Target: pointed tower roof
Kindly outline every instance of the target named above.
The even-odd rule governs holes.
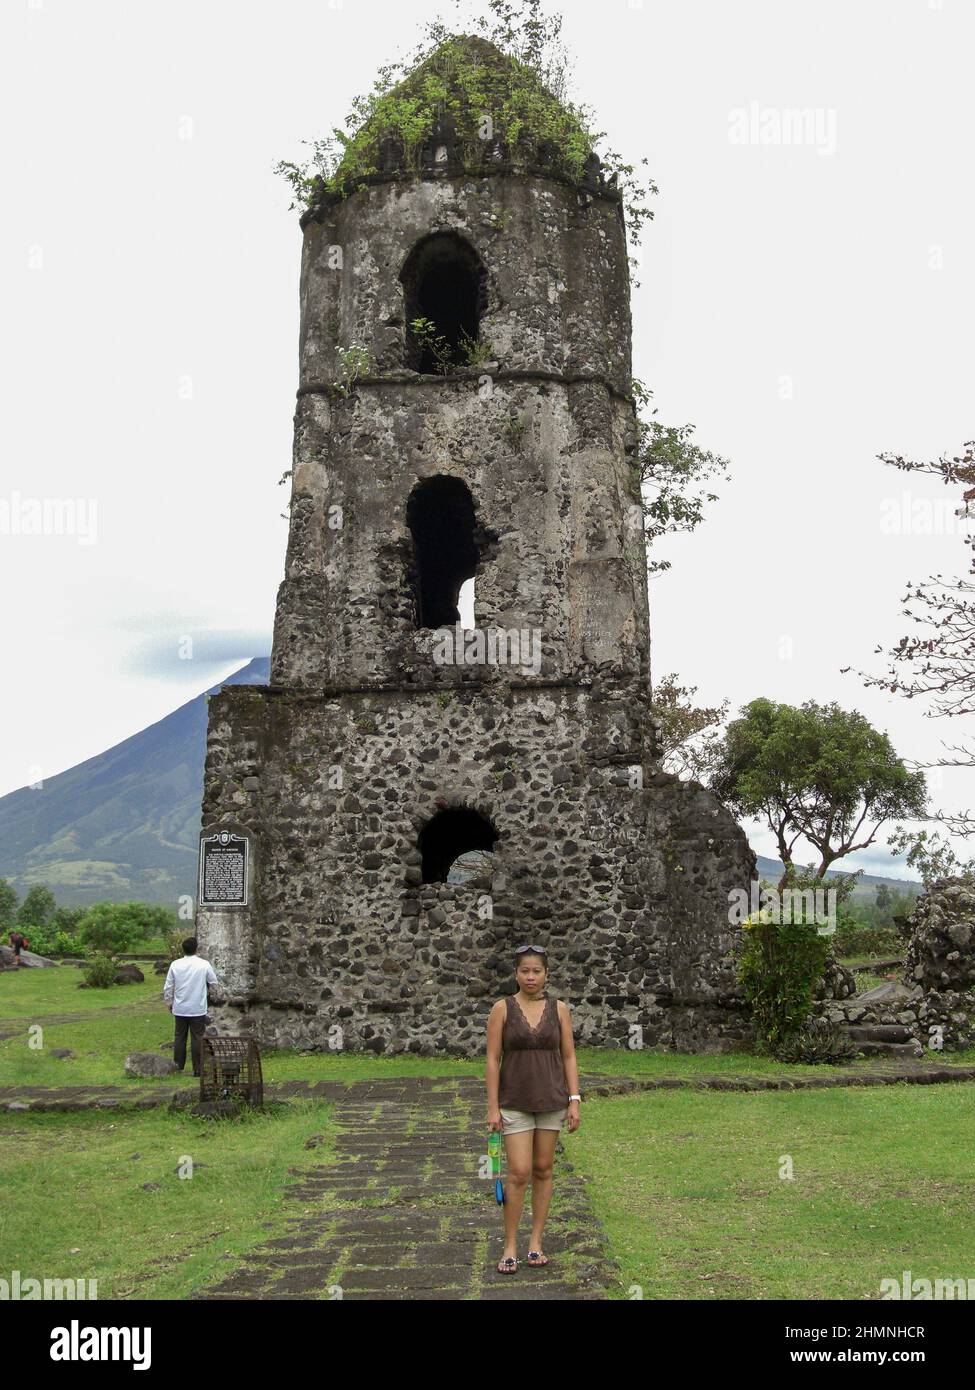
[[[528,172],[581,184],[588,192],[617,195],[603,185],[598,157],[592,152],[592,139],[579,112],[547,89],[534,69],[508,55],[487,40],[471,35],[455,35],[443,42],[394,87],[370,97],[365,119],[347,142],[334,176],[321,182],[318,203],[330,203],[371,182],[463,173]]]

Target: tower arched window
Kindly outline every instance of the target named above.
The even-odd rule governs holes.
[[[461,479],[446,474],[419,482],[407,502],[407,523],[413,538],[414,558],[412,575],[417,628],[434,628],[456,625],[460,620],[459,602],[461,587],[476,574],[480,554],[475,537],[475,509],[470,491]]]
[[[444,232],[428,235],[413,248],[400,273],[405,303],[407,366],[423,373],[431,373],[469,364],[468,347],[478,340],[480,321],[486,301],[486,272],[478,254],[471,244],[455,232]]]
[[[436,813],[421,830],[419,837],[419,847],[422,857],[422,878],[425,883],[446,882],[452,864],[462,855],[474,850],[491,852],[498,837],[497,832],[487,818],[473,808],[460,806],[444,808]]]

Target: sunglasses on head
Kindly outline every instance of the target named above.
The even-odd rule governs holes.
[[[515,954],[520,954],[529,952],[542,955],[543,956],[547,955],[546,949],[536,945],[528,944],[516,948]]]

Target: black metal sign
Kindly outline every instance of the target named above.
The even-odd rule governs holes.
[[[202,838],[200,849],[200,867],[199,906],[247,906],[248,838],[228,831],[220,831]]]

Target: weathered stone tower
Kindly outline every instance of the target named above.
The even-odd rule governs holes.
[[[227,686],[210,704],[198,934],[226,989],[218,1022],[279,1046],[479,1052],[490,1002],[510,988],[512,946],[541,941],[552,951],[552,988],[572,1005],[580,1043],[720,1048],[746,1032],[729,958],[728,889],[748,885],[755,862],[734,819],[703,789],[659,773],[650,712],[648,606],[631,382],[628,268],[621,201],[592,156],[571,175],[552,144],[523,128],[516,151],[489,137],[473,157],[451,117],[451,63],[445,69],[448,96],[425,142],[411,152],[389,131],[373,131],[375,162],[344,195],[323,196],[303,219],[300,355],[289,548],[278,600],[269,687]],[[503,77],[506,59],[481,40],[457,42],[465,61]],[[459,627],[458,595],[474,579],[474,630]],[[458,855],[482,850],[475,877],[456,873]]]

